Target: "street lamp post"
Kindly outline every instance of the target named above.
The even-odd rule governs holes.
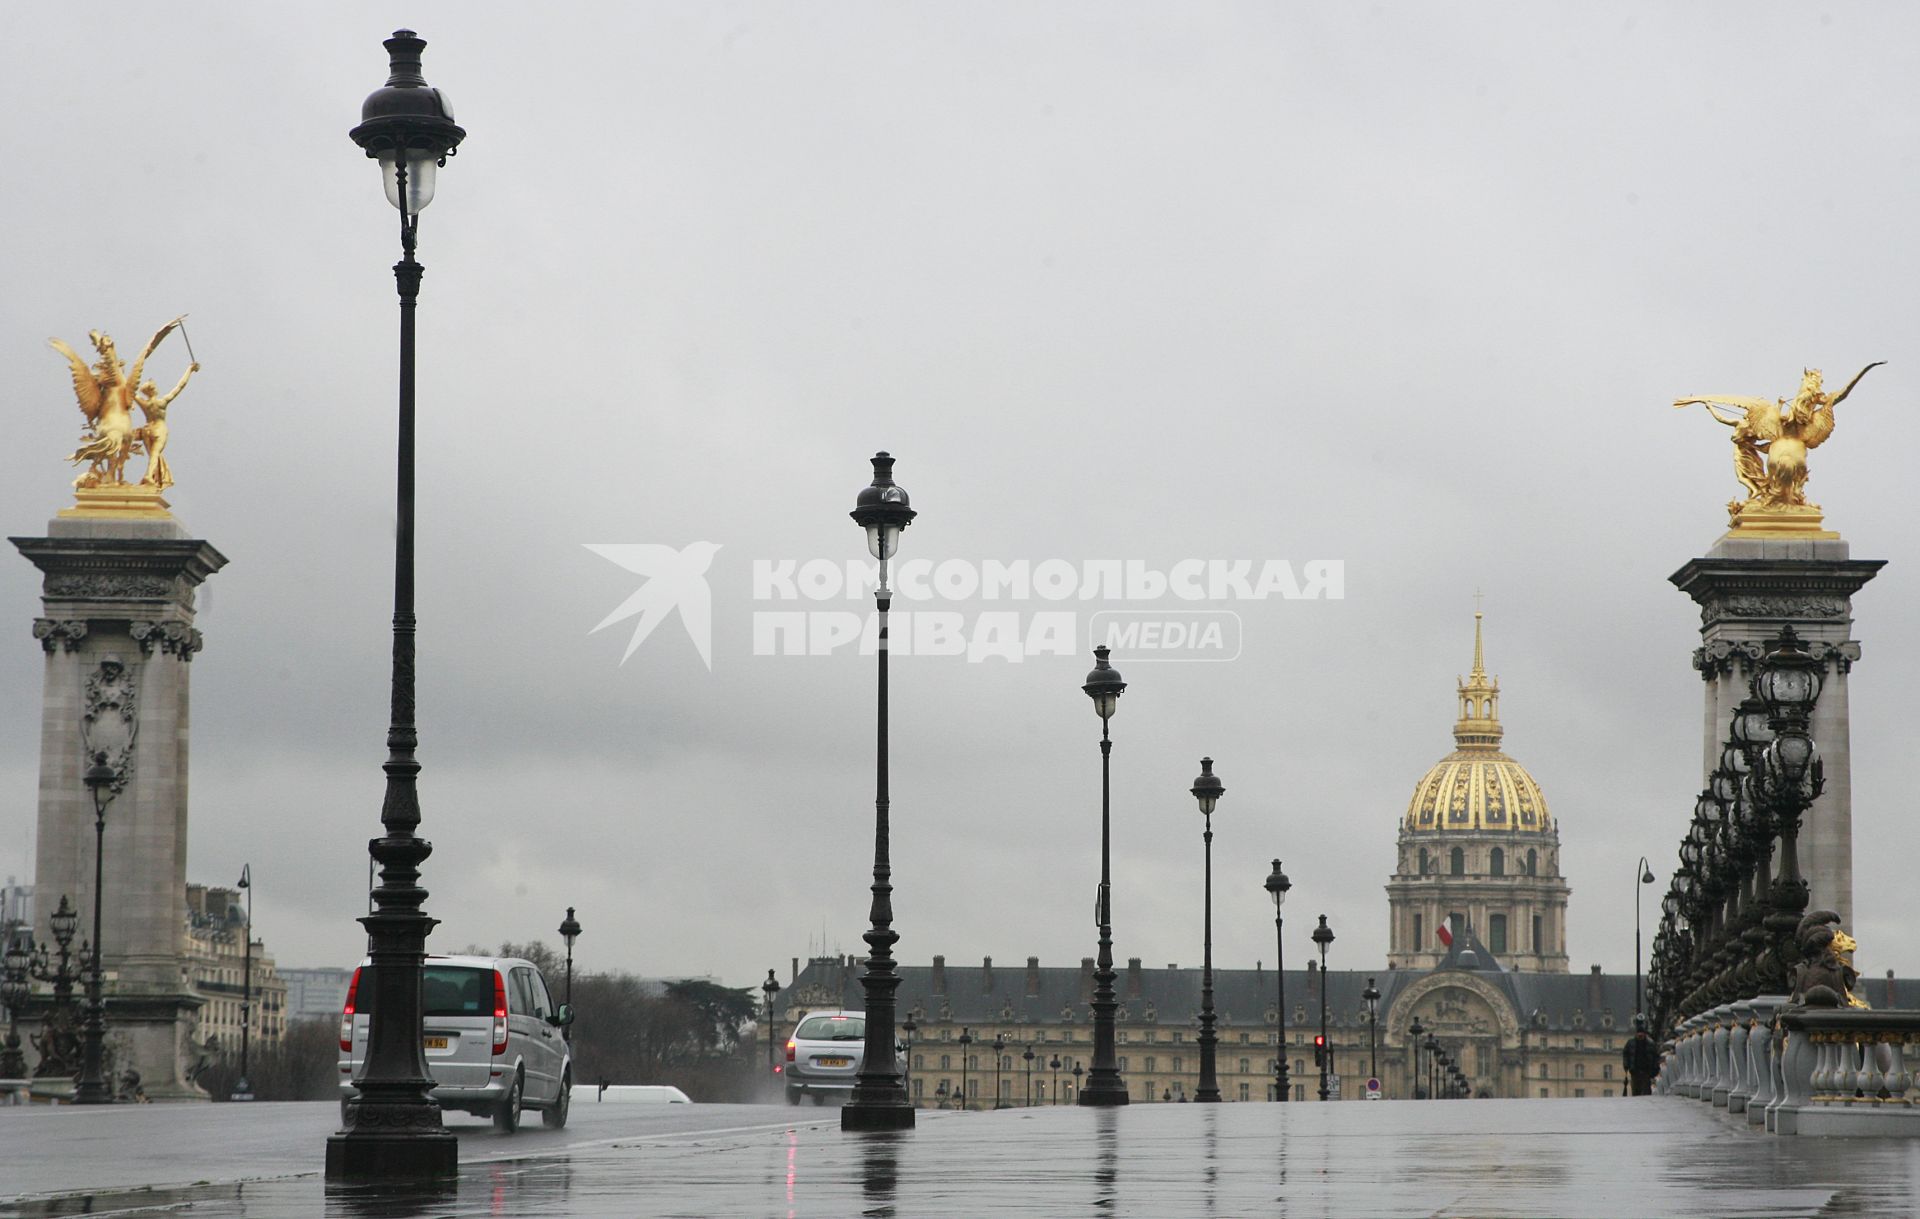
[[[1425,1087],[1424,1063],[1422,1039],[1428,1031],[1416,1014],[1411,1021],[1408,1030],[1409,1045],[1412,1052],[1412,1081],[1415,1099],[1426,1099],[1431,1098]]]
[[[992,1108],[996,1110],[1004,1109],[1010,1107],[1006,1104],[1002,1087],[1002,1057],[1005,1046],[1003,1035],[997,1033],[992,1045],[994,1053],[995,1069],[995,1099]]]
[[[1077,1103],[1087,1103],[1079,1100],[1084,1094],[1081,1089],[1081,1080],[1083,1075],[1089,1074],[1081,1061],[1076,1060],[1071,1072],[1073,1076]],[[1090,1078],[1087,1085],[1091,1086]]]
[[[230,1097],[233,1101],[252,1101],[253,1095],[249,1080],[251,1015],[251,945],[252,889],[250,875],[250,863],[243,863],[243,870],[237,886],[246,896],[246,940],[243,957],[243,998],[241,1008],[242,1023],[241,1034],[241,1066],[239,1078]]]
[[[65,1054],[75,1042],[75,1028],[73,989],[84,966],[84,951],[79,962],[73,959],[72,942],[77,930],[79,916],[64,893],[48,921],[57,951],[57,966],[46,944],[39,945],[26,967],[27,978],[51,983],[53,988],[52,1004],[43,1019],[43,1039],[40,1059],[34,1070],[35,1078],[72,1078],[78,1067]]]
[[[774,1004],[775,997],[781,989],[781,984],[777,981],[774,970],[770,968],[765,979],[761,985],[765,1003],[765,1014],[767,1030],[767,1056],[769,1072],[768,1076],[769,1082],[778,1071],[776,1052],[777,1033]]]
[[[916,516],[906,491],[892,480],[893,457],[883,450],[872,457],[873,482],[860,491],[851,517],[866,531],[869,551],[879,563],[875,595],[877,614],[877,702],[875,842],[869,930],[862,936],[871,949],[861,981],[865,999],[865,1055],[850,1098],[841,1111],[842,1129],[866,1131],[912,1129],[916,1119],[895,1054],[896,991],[900,983],[891,951],[899,937],[892,927],[888,750],[889,562],[896,553],[900,534]]]
[[[1361,996],[1368,1006],[1370,1079],[1378,1079],[1377,1058],[1377,1003],[1381,996],[1375,984],[1375,978],[1369,976],[1367,986]]]
[[[964,1110],[968,1108],[968,1083],[970,1067],[969,1057],[971,1045],[973,1041],[969,1028],[964,1027],[957,1041],[961,1048],[962,1081],[960,1087],[960,1102],[958,1107]]]
[[[421,819],[417,788],[415,681],[414,537],[415,527],[415,315],[423,267],[415,258],[419,212],[433,199],[438,166],[454,153],[466,132],[455,123],[443,92],[429,87],[421,73],[422,38],[403,28],[384,43],[391,60],[387,84],[367,97],[351,138],[379,167],[387,199],[400,213],[401,260],[393,266],[399,298],[400,326],[393,633],[386,786],[381,815],[384,835],[369,842],[369,853],[381,870],[370,913],[358,920],[368,932],[372,1007],[365,1057],[355,1084],[357,1095],[344,1106],[344,1128],[327,1142],[326,1179],[348,1181],[451,1177],[456,1173],[457,1140],[443,1125],[425,1059],[423,1031],[423,967],[426,937],[437,923],[421,909],[428,892],[417,883],[432,844],[415,834]]]
[[[88,965],[87,996],[82,1028],[82,1066],[75,1082],[72,1104],[108,1104],[114,1101],[113,1091],[104,1075],[104,1000],[103,996],[102,915],[104,828],[105,809],[116,793],[116,786],[124,781],[120,771],[108,763],[108,754],[99,750],[84,773],[83,780],[91,795],[96,813],[96,846],[92,945],[90,959],[83,944],[82,961]]]
[[[1218,1103],[1221,1099],[1217,1081],[1216,1046],[1211,930],[1211,816],[1224,789],[1221,780],[1212,773],[1213,760],[1207,756],[1201,760],[1201,774],[1196,777],[1190,789],[1205,819],[1203,904],[1204,910],[1202,1001],[1198,1039],[1200,1048],[1200,1077],[1194,1100],[1200,1103]]]
[[[1022,1057],[1025,1064],[1025,1085],[1026,1107],[1033,1107],[1032,1074],[1033,1064],[1035,1057],[1030,1043],[1025,1047]]]
[[[0,967],[4,967],[4,976],[0,980],[0,1001],[6,1005],[8,1016],[8,1030],[0,1051],[0,1079],[25,1080],[28,1070],[22,1051],[18,1028],[19,1010],[30,994],[29,969],[32,957],[24,938],[4,944],[4,955],[0,957]]]
[[[1076,1103],[1091,1106],[1120,1106],[1130,1101],[1118,1069],[1115,1045],[1115,1014],[1118,1006],[1115,994],[1111,928],[1110,803],[1110,721],[1127,684],[1109,662],[1110,649],[1104,645],[1094,648],[1096,664],[1083,685],[1102,721],[1101,871],[1095,910],[1099,936],[1093,1001],[1094,1044],[1092,1069],[1084,1092],[1076,1085]]]
[[[1051,1103],[1057,1106],[1059,1098],[1059,1074],[1062,1064],[1060,1057],[1057,1053],[1052,1056],[1050,1064],[1051,1076]]]
[[[575,908],[569,906],[565,917],[557,930],[564,942],[566,951],[565,968],[565,1001],[570,1013],[572,1006],[572,983],[574,943],[584,930],[575,917]],[[572,1039],[572,1022],[570,1018],[562,1028],[562,1036],[569,1043]],[[771,969],[769,979],[773,978]]]
[[[1283,925],[1282,910],[1287,892],[1291,889],[1290,881],[1283,871],[1280,859],[1274,859],[1272,870],[1265,882],[1265,887],[1274,903],[1276,932],[1277,1024],[1277,1051],[1275,1072],[1278,1102],[1288,1102],[1290,1089],[1287,1063]]]
[[[1335,938],[1328,924],[1327,915],[1319,915],[1319,923],[1311,935],[1312,941],[1318,945],[1320,954],[1320,1022],[1323,1050],[1320,1073],[1319,1100],[1324,1101],[1330,1100],[1332,1051],[1331,1043],[1327,1039],[1327,997],[1329,986],[1329,979],[1326,969],[1326,956],[1328,947]]]
[[[1654,883],[1655,879],[1646,856],[1641,856],[1639,861],[1635,894],[1635,999],[1634,1010],[1637,1017],[1643,1011],[1641,901],[1643,887]]]
[[[1428,1030],[1423,1042],[1427,1060],[1426,1078],[1428,1099],[1437,1099],[1437,1086],[1438,1060],[1441,1048],[1434,1031]]]

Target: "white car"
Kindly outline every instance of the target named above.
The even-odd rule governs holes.
[[[865,1024],[864,1011],[835,1010],[810,1013],[801,1018],[785,1046],[785,1095],[789,1104],[798,1104],[803,1096],[811,1096],[818,1105],[829,1096],[847,1097],[851,1093],[864,1058]]]
[[[572,1084],[571,1047],[561,1032],[574,1018],[567,1005],[555,1005],[542,975],[530,961],[514,958],[430,955],[425,959],[423,985],[423,1036],[427,1067],[435,1083],[431,1098],[443,1108],[489,1117],[501,1131],[517,1130],[523,1109],[539,1110],[546,1125],[556,1128],[566,1125]],[[340,1081],[343,1123],[364,1061],[374,992],[373,967],[369,959],[356,969],[351,981],[340,1028]]]

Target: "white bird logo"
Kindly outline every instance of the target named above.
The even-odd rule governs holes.
[[[640,615],[620,663],[624,663],[668,614],[678,608],[683,625],[707,667],[711,672],[711,595],[705,576],[720,545],[699,540],[680,550],[662,544],[584,544],[587,549],[648,580],[590,631],[589,635],[633,616]]]

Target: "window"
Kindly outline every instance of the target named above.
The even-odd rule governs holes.
[[[1576,1063],[1574,1066],[1574,1079],[1585,1079],[1585,1063]]]
[[[1145,1070],[1150,1073],[1156,1071],[1156,1058],[1153,1056],[1147,1056],[1145,1059]]]
[[[1304,1059],[1296,1059],[1293,1064],[1292,1073],[1297,1076],[1304,1076],[1306,1072]]]
[[[1505,875],[1505,864],[1504,853],[1501,848],[1496,847],[1491,850],[1489,865],[1490,874],[1495,877],[1501,877]]]
[[[1431,870],[1431,861],[1428,850],[1424,847],[1420,847],[1418,857],[1418,866],[1419,874],[1423,875],[1428,874]]]
[[[923,1080],[919,1078],[915,1078],[911,1080],[911,1089],[913,1097],[917,1099],[922,1096],[922,1090]]]
[[[1575,1088],[1573,1094],[1575,1098],[1584,1098],[1586,1094],[1585,1088]]]
[[[1526,859],[1526,874],[1530,876],[1537,875],[1537,852],[1534,848],[1529,848]]]
[[[1544,1099],[1549,1097],[1549,1090],[1545,1088],[1539,1088],[1539,1097]]]
[[[1294,1100],[1298,1102],[1304,1102],[1306,1098],[1305,1095],[1305,1084],[1296,1084],[1294,1087]]]
[[[924,1067],[924,1056],[916,1053],[913,1057],[912,1064],[915,1069],[919,1069]]]
[[[1612,1073],[1612,1068],[1610,1064],[1603,1064],[1602,1069],[1602,1080],[1610,1080],[1613,1078]]]
[[[1239,1059],[1239,1069],[1240,1073],[1245,1074],[1250,1073],[1250,1060],[1246,1058]]]
[[[1123,1073],[1128,1070],[1128,1058],[1125,1056],[1118,1056],[1118,1069]]]
[[[1173,1060],[1172,1071],[1175,1073],[1181,1073],[1183,1070],[1183,1059],[1176,1056]]]
[[[950,1070],[951,1066],[951,1056],[943,1054],[940,1058],[939,1066],[942,1071]]]
[[[1451,849],[1450,862],[1450,874],[1454,876],[1465,876],[1465,860],[1463,848],[1457,846]]]
[[[1545,1079],[1549,1078],[1549,1063],[1543,1062],[1539,1064],[1538,1074],[1540,1079]],[[1542,1095],[1546,1095],[1543,1091]]]
[[[1238,1099],[1243,1102],[1250,1100],[1250,1085],[1243,1082],[1238,1085]]]
[[[1489,918],[1489,950],[1496,955],[1504,955],[1508,952],[1507,935],[1507,916],[1503,914],[1491,914]],[[1495,876],[1500,874],[1496,865]],[[1494,854],[1498,859],[1498,850]]]
[[[1532,919],[1532,935],[1533,949],[1537,954],[1545,951],[1543,940],[1543,921],[1541,916],[1535,915]]]
[[[1424,943],[1423,924],[1423,916],[1416,912],[1413,916],[1413,949],[1416,951],[1420,950]]]

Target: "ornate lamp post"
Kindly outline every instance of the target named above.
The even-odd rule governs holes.
[[[1199,1021],[1200,1073],[1194,1100],[1198,1103],[1218,1103],[1221,1099],[1217,1081],[1216,1016],[1214,1009],[1211,931],[1211,817],[1224,790],[1221,780],[1212,773],[1213,760],[1209,757],[1201,759],[1201,774],[1196,777],[1190,789],[1204,817],[1203,958],[1202,1003]]]
[[[1051,1103],[1057,1106],[1059,1098],[1059,1072],[1063,1063],[1057,1053],[1052,1056],[1049,1066],[1052,1073],[1051,1093],[1052,1091]]]
[[[776,978],[774,970],[770,968],[765,979],[761,985],[765,1004],[765,1015],[767,1030],[767,1054],[770,1082],[778,1070],[776,1053],[777,1033],[774,1004],[775,997],[782,988]]]
[[[405,29],[386,41],[391,75],[362,105],[362,122],[348,134],[368,157],[377,160],[387,200],[400,212],[401,260],[393,266],[401,307],[391,708],[381,837],[371,840],[368,851],[381,870],[370,913],[359,920],[368,932],[372,1007],[366,1054],[356,1085],[359,1094],[344,1107],[344,1128],[327,1143],[326,1179],[342,1181],[448,1177],[456,1171],[457,1141],[442,1125],[424,1055],[422,989],[426,937],[437,922],[421,909],[427,893],[417,882],[432,845],[415,834],[421,819],[417,788],[415,697],[414,527],[415,471],[415,314],[423,267],[415,257],[419,213],[433,198],[437,169],[467,134],[455,123],[444,94],[428,86],[420,71],[424,41]]]
[[[1320,1028],[1323,1047],[1318,1094],[1320,1101],[1330,1100],[1333,1050],[1331,1044],[1327,1039],[1327,998],[1329,979],[1326,970],[1326,956],[1328,947],[1335,938],[1328,924],[1327,915],[1319,915],[1319,923],[1311,937],[1314,943],[1318,945],[1320,954]]]
[[[1074,1077],[1077,1103],[1087,1103],[1078,1099],[1084,1095],[1081,1090],[1080,1084],[1083,1074],[1087,1074],[1087,1070],[1080,1061],[1076,1059],[1071,1073]],[[1091,1080],[1088,1085],[1091,1086]]]
[[[968,1080],[970,1068],[969,1055],[970,1047],[973,1041],[969,1028],[964,1027],[957,1041],[961,1048],[962,1081],[961,1081],[958,1107],[963,1110],[968,1109]]]
[[[1823,765],[1807,728],[1823,682],[1820,666],[1802,646],[1795,632],[1788,626],[1769,649],[1753,679],[1753,694],[1764,702],[1772,734],[1753,777],[1755,792],[1767,806],[1771,827],[1780,842],[1779,868],[1769,898],[1768,930],[1774,933],[1770,988],[1785,989],[1789,969],[1799,956],[1794,936],[1809,895],[1798,869],[1797,838],[1802,816],[1824,788]]]
[[[1111,938],[1110,799],[1110,721],[1127,684],[1109,662],[1110,649],[1103,644],[1094,649],[1096,664],[1082,684],[1102,722],[1101,874],[1096,906],[1099,939],[1092,1006],[1094,1030],[1093,1066],[1084,1092],[1076,1086],[1077,1103],[1092,1106],[1120,1106],[1130,1101],[1118,1069],[1115,1042],[1115,1014],[1118,1005],[1113,985],[1115,977]]]
[[[1278,1102],[1288,1102],[1290,1091],[1287,1060],[1283,922],[1282,911],[1287,892],[1291,889],[1290,881],[1283,871],[1280,859],[1273,859],[1271,871],[1265,882],[1265,887],[1274,904],[1276,933],[1277,1023],[1277,1054],[1275,1062],[1275,1079]]]
[[[1641,900],[1643,887],[1654,883],[1655,879],[1646,857],[1642,856],[1639,861],[1635,894],[1635,1011],[1636,1015],[1643,1013],[1642,972]]]
[[[1367,984],[1362,996],[1368,1007],[1370,1067],[1369,1077],[1377,1079],[1378,1075],[1377,1062],[1377,1003],[1381,996],[1375,984],[1375,978],[1369,976]]]
[[[36,1078],[72,1077],[78,1066],[66,1055],[77,1043],[74,1011],[73,988],[85,961],[74,962],[71,947],[78,924],[78,915],[64,893],[49,921],[57,950],[58,966],[53,965],[47,945],[41,943],[26,967],[28,979],[52,983],[53,1001],[43,1021],[43,1050],[34,1072]]]
[[[82,778],[91,794],[96,813],[96,848],[92,945],[90,958],[83,945],[83,963],[88,966],[86,1003],[82,1027],[82,1066],[75,1082],[73,1104],[108,1104],[113,1102],[113,1090],[104,1076],[104,1035],[103,960],[101,951],[104,831],[105,811],[122,779],[120,770],[108,764],[106,752],[95,753]]]
[[[866,532],[869,550],[879,565],[875,596],[878,619],[875,835],[870,929],[862,936],[871,949],[861,981],[865,999],[865,1048],[862,1066],[850,1098],[840,1113],[845,1130],[900,1130],[914,1127],[914,1113],[895,1054],[896,992],[900,982],[891,951],[899,936],[892,928],[888,748],[888,618],[892,594],[887,584],[889,563],[897,551],[900,534],[916,516],[906,491],[892,480],[893,458],[885,450],[872,457],[873,481],[860,491],[852,517]]]
[[[995,1098],[992,1108],[996,1110],[1008,1108],[1002,1089],[1002,1057],[1005,1046],[1003,1036],[997,1033],[992,1045],[994,1053],[995,1071]]]
[[[7,944],[0,965],[5,971],[0,980],[0,1001],[5,1004],[8,1014],[8,1030],[0,1049],[0,1079],[20,1080],[27,1078],[28,1068],[22,1053],[18,1027],[19,1010],[31,992],[28,971],[32,956],[23,940]]]
[[[1438,1099],[1438,1084],[1439,1062],[1442,1050],[1437,1038],[1430,1030],[1426,1035],[1423,1042],[1427,1060],[1427,1089],[1429,1098]]]
[[[1033,1064],[1035,1057],[1030,1043],[1025,1047],[1022,1057],[1024,1061],[1026,1074],[1025,1083],[1026,1107],[1033,1107],[1032,1074]]]
[[[1409,1044],[1413,1057],[1413,1086],[1415,1099],[1431,1099],[1430,1093],[1425,1088],[1423,1049],[1423,1038],[1428,1031],[1416,1014],[1408,1027]]]
[[[237,886],[246,896],[246,921],[243,963],[243,987],[241,1043],[241,1065],[240,1076],[230,1097],[233,1101],[249,1101],[253,1099],[249,1077],[249,1060],[251,1021],[251,942],[252,889],[250,875],[250,864],[243,863],[243,870]]]
[[[565,945],[565,1002],[570,1011],[572,1006],[572,992],[573,956],[575,940],[582,934],[582,928],[575,916],[575,907],[568,907],[564,918],[557,930]],[[572,1023],[570,1019],[562,1029],[563,1038],[569,1043],[572,1039]],[[770,969],[769,980],[773,976]]]

